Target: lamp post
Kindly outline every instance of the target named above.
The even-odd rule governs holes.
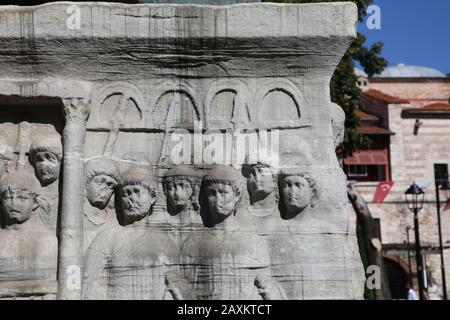
[[[405,196],[408,207],[414,214],[415,247],[416,255],[417,272],[419,288],[419,296],[420,300],[424,300],[424,282],[423,265],[421,252],[420,237],[419,228],[418,213],[423,207],[424,197],[424,193],[422,189],[414,182],[405,192]]]
[[[442,236],[441,222],[440,207],[441,208],[439,187],[444,190],[448,193],[450,189],[450,183],[447,177],[444,181],[437,179],[435,179],[436,202],[437,208],[438,227],[439,241],[439,246],[441,262],[442,289],[443,291],[443,300],[448,300],[447,293],[446,282],[445,269],[444,256]]]
[[[407,237],[407,244],[408,260],[408,264],[409,278],[409,282],[412,287],[412,276],[411,259],[411,253],[410,240],[409,233],[410,229],[413,229],[409,226],[406,227]]]

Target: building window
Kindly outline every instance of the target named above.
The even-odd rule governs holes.
[[[449,177],[448,168],[448,164],[434,164],[435,180],[439,182],[444,181],[448,181]]]
[[[377,165],[379,166],[374,166],[376,167],[377,175],[377,181],[385,181],[387,180],[385,166],[381,165]]]
[[[382,165],[366,165],[361,164],[357,165],[345,165],[344,171],[349,179],[354,180],[361,182],[387,181],[388,179],[386,168],[386,166]]]
[[[367,165],[349,165],[348,168],[348,175],[351,177],[365,177],[368,175],[367,170]]]

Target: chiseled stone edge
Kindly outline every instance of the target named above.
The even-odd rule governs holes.
[[[115,38],[177,38],[208,37],[216,38],[289,37],[352,37],[356,36],[357,8],[353,2],[298,4],[255,3],[218,6],[207,5],[159,4],[137,4],[133,5],[114,3],[87,2],[83,3],[69,2],[56,2],[33,6],[0,6],[0,38]],[[67,27],[67,19],[71,13],[66,10],[71,6],[77,6],[81,11],[81,28],[72,30]]]

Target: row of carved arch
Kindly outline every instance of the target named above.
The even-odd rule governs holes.
[[[94,91],[91,107],[91,114],[88,124],[88,129],[100,129],[110,130],[113,126],[128,129],[152,129],[166,131],[176,128],[194,129],[194,121],[200,122],[203,129],[254,128],[271,128],[307,126],[309,122],[305,110],[304,99],[298,87],[289,80],[279,79],[260,80],[253,90],[243,81],[235,79],[219,79],[210,83],[207,90],[197,90],[189,83],[180,81],[174,86],[173,82],[168,81],[154,88],[153,93],[146,97],[137,86],[128,83],[120,82],[107,84]]]

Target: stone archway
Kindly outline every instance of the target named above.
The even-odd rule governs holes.
[[[407,263],[401,257],[397,256],[383,256],[385,272],[391,296],[391,298],[395,300],[400,299],[406,299],[407,295],[407,291],[406,286],[409,280],[409,268]]]

